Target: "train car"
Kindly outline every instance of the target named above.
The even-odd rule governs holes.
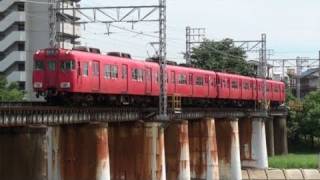
[[[152,62],[140,61],[131,59],[130,55],[123,57],[110,56],[91,52],[85,52],[77,50],[53,49],[38,50],[34,56],[33,86],[38,96],[43,95],[49,102],[63,102],[66,100],[74,102],[105,102],[125,104],[140,104],[145,102],[157,104],[159,93],[159,64]],[[209,71],[200,69],[169,65],[166,70],[167,78],[167,92],[168,96],[180,96],[184,99],[193,101],[202,100],[213,102],[242,102],[236,104],[243,104],[243,102],[251,102],[263,100],[263,80],[239,75]],[[266,80],[267,92],[266,96],[267,100],[280,103],[284,101],[284,84],[281,82]]]

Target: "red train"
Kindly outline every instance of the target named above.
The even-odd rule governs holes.
[[[33,87],[38,96],[43,96],[49,101],[55,101],[60,102],[68,100],[74,102],[107,102],[110,104],[147,104],[152,103],[157,104],[159,93],[159,64],[152,62],[140,61],[131,59],[129,54],[112,53],[109,55],[101,55],[98,50],[92,49],[87,52],[82,50],[50,49],[38,50],[34,56]],[[183,104],[194,103],[222,104],[227,105],[252,105],[264,98],[263,93],[263,80],[256,78],[224,73],[216,72],[193,68],[171,65],[167,65],[167,80],[168,96],[181,96]],[[274,106],[279,105],[285,101],[285,84],[281,82],[270,80],[266,80],[266,99]]]

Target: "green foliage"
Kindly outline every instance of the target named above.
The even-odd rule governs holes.
[[[198,47],[193,49],[191,56],[192,60],[192,64],[196,67],[208,70],[221,71],[240,74],[245,75],[254,75],[253,67],[245,61],[246,56],[245,51],[241,48],[235,46],[232,39],[225,39],[221,41],[206,40]]]
[[[306,168],[304,169],[311,168],[317,168],[317,155],[315,154],[289,154],[287,155],[270,157],[269,160],[269,167],[274,168],[288,169],[293,168]]]
[[[18,89],[18,85],[16,83],[12,83],[8,85],[7,80],[2,76],[0,76],[0,101],[18,101],[22,100],[24,96],[24,92]]]
[[[308,94],[305,98],[303,104],[303,110],[304,108],[303,115],[304,119],[302,124],[301,125],[302,130],[303,134],[308,135],[314,136],[316,137],[320,137],[320,91],[316,91]]]

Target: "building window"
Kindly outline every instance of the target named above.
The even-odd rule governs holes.
[[[24,31],[25,29],[25,24],[23,23],[19,23],[18,26],[18,31]]]
[[[23,63],[19,63],[18,66],[18,71],[25,71],[25,64]]]
[[[18,86],[20,90],[25,90],[25,82],[18,82]]]
[[[20,42],[19,44],[18,42],[18,51],[25,51],[25,43],[24,42]]]
[[[25,9],[25,8],[24,4],[18,4],[17,6],[17,10],[20,11],[24,11]]]

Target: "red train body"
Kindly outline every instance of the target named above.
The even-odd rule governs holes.
[[[33,86],[38,95],[42,95],[48,98],[67,97],[71,97],[75,99],[81,99],[85,97],[87,100],[102,99],[109,96],[114,98],[117,97],[125,98],[131,96],[148,97],[152,97],[156,98],[159,94],[159,66],[157,63],[134,60],[127,58],[117,57],[73,50],[57,49],[44,49],[37,52],[34,57]],[[168,97],[177,94],[183,98],[196,99],[203,99],[216,101],[227,100],[246,102],[255,102],[264,99],[263,92],[263,80],[256,78],[218,72],[208,71],[200,69],[167,65],[167,81]],[[284,91],[285,87],[284,83],[278,81],[266,80],[267,88],[266,99],[272,103],[279,104],[283,103],[285,99],[285,95]]]

